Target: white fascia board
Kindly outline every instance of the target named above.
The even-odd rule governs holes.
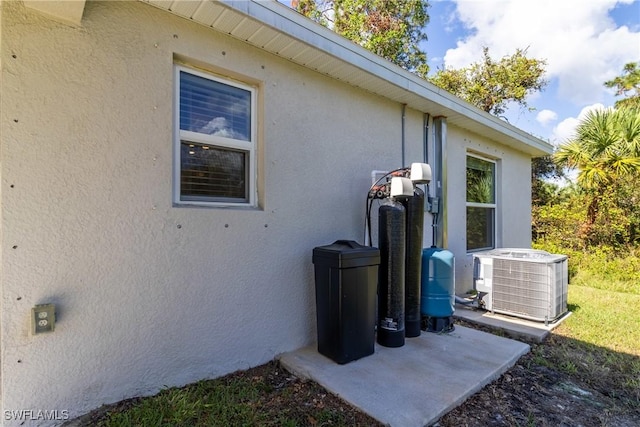
[[[24,0],[25,7],[39,12],[53,19],[63,23],[80,26],[85,6],[86,0]]]
[[[533,136],[510,124],[474,106],[425,80],[374,54],[366,49],[325,27],[316,23],[277,1],[237,0],[220,0],[219,3],[293,38],[306,45],[332,56],[377,78],[386,83],[421,97],[427,103],[436,104],[441,107],[437,113],[448,117],[459,115],[469,121],[467,129],[486,129],[478,133],[502,137],[494,138],[499,141],[506,138],[523,145],[519,149],[537,157],[552,153],[554,147],[547,142]],[[432,112],[415,105],[409,105],[421,111]]]
[[[409,90],[407,86],[406,77],[398,74],[398,69],[417,79],[423,80],[388,61],[374,54],[348,39],[298,13],[290,8],[276,1],[232,0],[221,0],[220,2],[304,43],[359,68]]]

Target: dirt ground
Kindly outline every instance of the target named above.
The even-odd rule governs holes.
[[[534,352],[523,356],[508,372],[473,396],[460,406],[447,414],[436,423],[436,427],[487,427],[491,426],[588,427],[602,426],[621,427],[640,427],[640,407],[633,408],[622,396],[608,395],[594,387],[587,386],[569,375],[536,363]],[[286,399],[275,399],[270,402],[274,411],[282,410],[301,411],[306,408],[320,405],[332,411],[338,411],[347,415],[344,425],[363,426],[380,426],[381,424],[361,413],[335,396],[329,394],[312,382],[303,382],[291,376],[274,363],[256,368],[269,378],[288,378],[281,385],[298,390]],[[306,425],[318,425],[312,417],[308,417]],[[607,384],[603,383],[599,385],[606,388]]]
[[[374,419],[332,394],[314,382],[297,378],[282,367],[275,361],[249,369],[233,373],[221,378],[223,382],[231,383],[237,379],[250,381],[264,391],[259,399],[252,404],[262,419],[271,420],[267,422],[259,422],[258,426],[279,426],[284,424],[280,420],[285,419],[289,421],[285,425],[306,426],[384,426]],[[132,407],[139,405],[143,398],[133,398],[109,405],[105,405],[84,416],[65,423],[63,427],[88,427],[112,425],[108,420],[108,413],[125,412]],[[151,425],[175,425],[175,427],[190,427],[176,425],[172,423],[155,423]],[[255,425],[243,423],[243,425]]]
[[[582,356],[577,352],[584,351],[578,346],[572,349],[570,340],[552,335],[544,344],[529,343],[533,350],[523,357],[507,372],[440,419],[434,426],[441,427],[489,426],[586,427],[606,426],[617,427],[640,427],[640,390],[623,386],[624,374],[613,372],[608,368],[599,371],[580,372],[580,362]],[[275,361],[264,365],[228,375],[229,378],[242,377],[265,384],[267,390],[257,403],[256,409],[268,419],[275,420],[286,414],[287,418],[295,420],[295,426],[382,426],[378,422],[325,390],[314,382],[300,380],[288,372]],[[132,399],[98,410],[84,418],[84,422],[73,425],[97,425],[106,411],[122,411],[136,403],[137,399]],[[557,367],[560,363],[559,354],[575,359],[577,369],[570,374]],[[562,354],[556,350],[561,347]]]
[[[578,382],[566,374],[534,362],[534,355],[529,354],[522,357],[518,363],[500,378],[487,386],[460,406],[444,416],[436,425],[440,427],[484,426],[522,426],[553,427],[599,426],[628,427],[640,426],[640,408],[634,411],[616,397],[608,396],[594,388]]]
[[[529,353],[520,359],[518,363],[500,378],[487,386],[460,406],[447,414],[436,423],[436,427],[487,427],[491,426],[588,427],[602,426],[621,427],[640,427],[640,407],[635,412],[629,409],[629,405],[621,402],[619,398],[606,395],[592,387],[579,383],[568,375],[553,369],[535,363],[535,354]],[[299,413],[295,418],[303,421],[300,425],[314,426],[319,425],[334,425],[319,422],[306,410],[319,407],[328,411],[344,413],[344,425],[355,426],[382,426],[378,422],[357,410],[337,397],[328,393],[316,384],[309,381],[303,382],[289,374],[274,362],[254,369],[248,374],[263,376],[271,381],[276,381],[279,388],[291,388],[294,393],[275,396],[265,403],[265,410],[277,412],[284,410]]]

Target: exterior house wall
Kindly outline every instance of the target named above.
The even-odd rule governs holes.
[[[496,196],[497,200],[496,219],[496,247],[512,247],[527,248],[531,246],[531,219],[530,196],[531,192],[530,173],[530,156],[477,135],[455,127],[449,127],[447,137],[447,158],[449,166],[446,178],[448,187],[447,188],[448,249],[455,254],[455,271],[456,293],[462,294],[473,288],[473,254],[467,253],[466,228],[466,155],[472,153],[496,161]]]
[[[18,2],[1,2],[2,97],[0,101],[1,250],[0,279],[0,355],[3,410],[67,410],[72,417],[104,404],[264,363],[280,353],[310,344],[316,339],[312,248],[339,239],[363,240],[365,201],[373,170],[390,170],[402,166],[403,106],[302,67],[207,28],[138,2],[87,2],[80,27],[49,20]],[[172,203],[174,64],[177,60],[258,87],[258,209],[174,207]],[[530,181],[519,184],[529,157],[458,128],[449,127],[448,177],[449,247],[457,257],[458,290],[468,275],[464,228],[464,170],[466,150],[473,149],[501,159],[500,174],[514,174],[513,186],[500,191],[503,201],[516,201]],[[407,107],[404,113],[404,164],[424,161],[424,113]],[[525,246],[530,236],[528,202],[501,214],[502,244]],[[34,304],[56,303],[58,319],[55,333],[30,335],[30,311]],[[430,216],[425,216],[425,247],[431,244]]]
[[[365,201],[371,170],[396,168],[401,160],[401,105],[360,91],[251,47],[216,32],[137,2],[88,2],[81,28],[53,22],[23,7],[18,1],[2,3],[2,255],[2,409],[69,409],[71,417],[106,403],[207,377],[213,377],[266,362],[278,354],[312,343],[315,338],[312,248],[339,239],[362,240]],[[250,210],[172,207],[174,54],[217,72],[258,83],[260,135],[258,145],[261,208]],[[59,321],[53,334],[30,335],[30,309],[40,303],[56,303]]]

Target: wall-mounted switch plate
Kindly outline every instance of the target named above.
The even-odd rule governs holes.
[[[47,332],[53,332],[55,327],[55,304],[43,304],[41,305],[37,305],[32,308],[32,317],[31,315],[32,323],[32,333],[37,334]]]
[[[427,197],[427,203],[429,204],[428,208],[429,206],[428,212],[434,214],[440,213],[439,212],[440,202],[439,198],[435,197]]]

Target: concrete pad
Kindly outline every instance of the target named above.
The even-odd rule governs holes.
[[[549,333],[571,315],[569,311],[554,322],[547,324],[496,313],[492,313],[478,308],[457,304],[455,308],[454,317],[473,323],[494,328],[502,331],[511,337],[518,338],[540,343],[545,340]]]
[[[376,344],[373,355],[342,365],[338,364],[318,353],[315,345],[280,355],[279,360],[286,368],[299,377],[312,379],[330,391],[381,422],[394,427],[419,427],[433,424],[442,416],[513,366],[520,357],[530,351],[527,344],[457,325],[455,330],[448,334],[438,334],[423,332],[420,337],[406,339],[405,346],[398,348],[387,348]]]

